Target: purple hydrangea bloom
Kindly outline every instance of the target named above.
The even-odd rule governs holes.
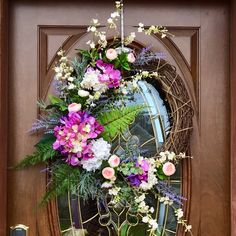
[[[90,140],[95,138],[103,131],[104,127],[99,124],[95,118],[86,112],[82,111],[76,112],[71,112],[66,116],[62,117],[60,121],[61,125],[56,126],[54,129],[54,134],[57,138],[53,145],[53,149],[60,151],[63,156],[66,156],[66,162],[74,166],[80,164],[80,159],[88,159],[93,157],[93,154],[91,150],[91,145]]]

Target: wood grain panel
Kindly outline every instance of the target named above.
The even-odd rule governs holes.
[[[142,16],[148,24],[159,22],[166,26],[175,25],[179,27],[195,27],[200,29],[191,36],[191,55],[195,55],[191,60],[192,65],[187,65],[172,42],[166,41],[179,66],[187,80],[187,84],[193,98],[198,95],[195,105],[199,110],[199,119],[194,118],[194,130],[191,142],[191,151],[195,157],[192,166],[191,210],[190,218],[195,236],[207,236],[230,235],[229,224],[229,131],[229,101],[228,46],[228,29],[227,6],[220,4],[209,4],[201,3],[191,6],[187,4],[173,1],[169,5],[163,2],[147,3],[141,0],[137,2],[131,1],[127,2],[127,13],[129,17],[126,24],[133,25],[141,16],[134,12],[141,7],[143,11]],[[28,138],[25,132],[37,114],[35,104],[37,91],[36,80],[37,74],[35,61],[37,57],[37,41],[35,45],[35,34],[37,37],[37,24],[65,24],[74,25],[78,24],[78,17],[80,17],[82,24],[86,24],[88,12],[83,11],[85,6],[89,7],[87,2],[69,2],[40,1],[34,6],[34,2],[17,0],[10,3],[16,2],[17,11],[13,11],[11,18],[11,27],[12,33],[10,41],[10,50],[11,56],[9,60],[11,66],[10,75],[10,112],[9,117],[11,126],[9,127],[10,135],[9,163],[14,163],[21,158],[24,154],[32,151],[31,146],[38,138]],[[37,167],[17,173],[9,172],[8,181],[8,195],[10,204],[8,218],[10,224],[23,218],[30,223],[31,229],[30,236],[41,235],[45,236],[54,234],[50,227],[56,222],[48,222],[47,213],[37,210],[38,219],[33,215],[35,205],[45,187],[45,175],[38,175],[41,167]],[[236,110],[234,101],[236,88],[235,78],[236,74],[235,59],[232,55],[232,73],[231,102],[232,115],[231,124],[234,129],[231,136],[232,170],[231,178],[235,178],[235,150],[234,146],[236,139],[235,131],[236,125]],[[6,119],[4,115],[7,108],[6,97],[7,86],[2,67],[2,58],[6,59],[7,51],[2,46],[2,37],[1,40],[1,85],[0,90],[1,106],[0,110],[2,122],[1,138],[4,139],[6,128],[3,124]],[[5,171],[6,165],[4,157],[4,151],[0,163],[0,178],[0,187],[5,189]],[[102,17],[109,7],[94,2],[93,8],[90,7],[90,14],[98,12]],[[42,98],[47,92],[48,80],[42,82],[39,87]],[[235,210],[235,186],[232,181],[232,206]],[[6,214],[3,209],[0,214],[4,222],[0,221],[0,226],[4,228]],[[19,202],[24,204],[24,218],[18,204]],[[1,140],[1,150],[5,150],[6,143]],[[235,34],[233,34],[232,49],[235,49]],[[199,78],[194,85],[188,86],[193,82],[191,78]],[[235,236],[236,229],[232,223],[232,232]],[[68,10],[70,17],[66,14],[58,14]],[[232,211],[232,222],[235,222],[235,216]],[[81,4],[78,8],[72,7],[76,4]],[[23,19],[30,19],[31,21],[23,22]],[[40,17],[40,12],[46,15]],[[45,73],[45,63],[42,69]],[[6,199],[3,194],[0,199]],[[58,18],[53,19],[54,13]],[[29,79],[29,73],[33,77]],[[25,92],[27,87],[31,88]]]
[[[8,90],[7,92],[8,84],[8,74],[7,70],[8,66],[7,61],[8,63],[8,27],[8,5],[7,1],[1,0],[0,3],[0,104],[0,159],[1,157],[0,164],[0,222],[0,236],[6,236],[6,226],[7,204],[7,170],[6,172],[7,166],[7,141],[8,135],[7,137],[8,117]]]
[[[231,236],[236,236],[236,1],[232,0],[231,3],[231,21],[230,30],[231,34],[230,43],[230,53],[231,51],[230,58],[230,67],[231,89]]]

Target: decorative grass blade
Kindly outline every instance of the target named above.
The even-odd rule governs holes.
[[[131,106],[119,108],[116,108],[109,111],[98,116],[98,122],[104,126],[104,131],[101,135],[104,139],[108,141],[112,141],[117,135],[124,132],[128,127],[128,126],[134,122],[135,118],[139,113],[140,111],[146,107],[148,107],[145,105],[134,105],[136,106]]]

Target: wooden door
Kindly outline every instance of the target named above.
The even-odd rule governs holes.
[[[138,36],[137,41],[144,45],[152,45],[154,50],[165,52],[168,60],[176,67],[178,72],[185,82],[195,113],[193,120],[193,133],[190,141],[191,145],[191,153],[194,157],[193,162],[184,164],[185,174],[183,178],[184,190],[189,199],[186,209],[189,221],[193,226],[193,235],[211,236],[230,235],[230,161],[229,88],[229,12],[227,4],[206,4],[168,3],[162,2],[154,3],[142,1],[126,1],[125,6],[125,16],[126,32],[131,32],[140,21],[148,25],[166,25],[176,37],[161,41],[155,37]],[[71,56],[74,48],[86,44],[86,27],[90,22],[91,18],[99,18],[104,24],[113,8],[113,3],[109,1],[36,1],[11,0],[9,8],[9,94],[8,166],[13,166],[27,154],[33,152],[33,145],[38,138],[27,133],[38,114],[36,104],[37,98],[46,98],[53,75],[52,69],[56,51],[63,45]],[[43,166],[38,166],[19,171],[9,170],[7,182],[7,227],[21,223],[29,226],[29,236],[41,235],[40,236],[59,235],[59,229],[57,212],[53,202],[50,206],[39,210],[36,205],[45,189],[46,183],[46,174],[42,172]],[[180,229],[178,235],[185,235]]]

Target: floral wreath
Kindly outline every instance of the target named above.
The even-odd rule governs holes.
[[[94,18],[87,31],[92,33],[93,39],[88,41],[89,50],[78,49],[78,56],[72,60],[68,59],[63,50],[58,51],[59,61],[55,67],[54,85],[57,96],[49,95],[50,105],[40,100],[38,104],[41,109],[41,117],[33,124],[31,132],[43,131],[43,135],[39,142],[35,145],[36,149],[32,155],[26,156],[16,167],[22,168],[42,162],[47,164],[50,175],[50,183],[41,203],[46,203],[53,197],[67,194],[68,191],[78,194],[85,201],[91,198],[104,199],[109,199],[109,204],[115,208],[118,204],[129,205],[129,210],[137,215],[141,221],[149,226],[150,235],[158,235],[159,230],[157,220],[154,216],[154,208],[148,204],[147,199],[150,192],[161,202],[173,207],[175,214],[178,223],[185,227],[185,231],[191,234],[191,227],[183,217],[184,213],[181,207],[184,198],[174,193],[172,189],[162,182],[174,174],[180,161],[188,157],[183,153],[174,153],[182,148],[176,148],[176,145],[182,145],[176,142],[174,131],[169,135],[171,139],[163,145],[161,152],[150,158],[139,155],[129,156],[120,156],[115,153],[111,154],[112,142],[132,124],[139,113],[148,106],[144,105],[128,105],[125,101],[130,98],[134,93],[139,91],[139,82],[143,80],[156,79],[162,84],[162,88],[169,97],[183,96],[179,93],[173,95],[173,91],[164,87],[168,83],[169,89],[178,77],[176,76],[170,80],[170,76],[160,74],[155,65],[156,60],[163,62],[160,53],[155,53],[146,47],[138,53],[128,47],[134,40],[136,35],[134,31],[122,41],[115,36],[111,42],[107,41],[106,32],[99,30],[100,22]],[[139,23],[138,32],[148,35],[157,34],[163,38],[171,35],[165,27],[159,26],[144,27],[144,23]],[[109,28],[116,29],[118,20],[123,6],[121,2],[116,2],[116,10],[107,21]],[[186,131],[190,129],[192,112],[188,99],[183,103],[189,105],[189,110],[187,118],[187,127],[182,127],[186,122],[180,124],[180,128]],[[180,208],[174,208],[174,202],[178,204]],[[164,150],[167,146],[170,150]]]

